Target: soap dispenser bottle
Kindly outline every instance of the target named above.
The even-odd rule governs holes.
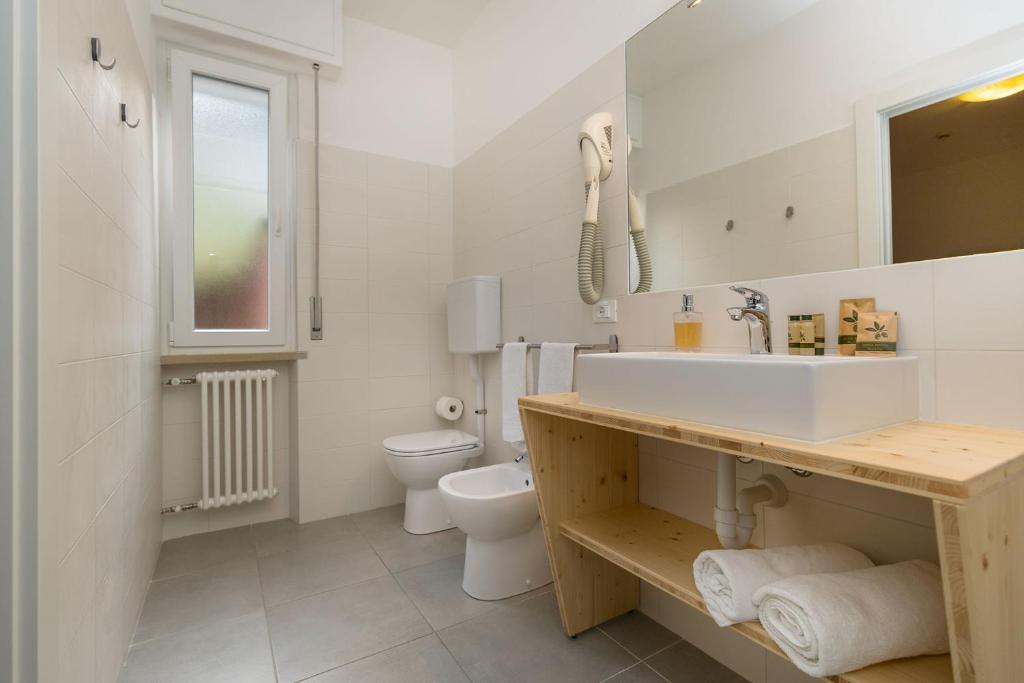
[[[688,293],[683,296],[683,309],[673,314],[675,349],[681,351],[695,352],[700,350],[702,338],[702,313],[695,311],[693,294]]]

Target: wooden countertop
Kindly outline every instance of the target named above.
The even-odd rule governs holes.
[[[1024,471],[1024,432],[920,421],[907,422],[878,430],[821,442],[809,442],[580,403],[579,393],[520,397],[520,410],[538,412],[738,455],[949,502],[963,502]]]

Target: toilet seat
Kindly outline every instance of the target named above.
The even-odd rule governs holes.
[[[384,449],[388,454],[399,457],[414,457],[434,455],[464,451],[475,449],[481,444],[477,437],[458,430],[450,429],[393,436],[383,440],[382,445]]]

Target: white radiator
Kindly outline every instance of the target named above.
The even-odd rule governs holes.
[[[197,504],[202,510],[262,500],[275,497],[279,493],[274,484],[273,430],[273,378],[278,375],[278,371],[267,369],[225,372],[202,372],[195,376],[201,392],[202,429],[202,498]]]

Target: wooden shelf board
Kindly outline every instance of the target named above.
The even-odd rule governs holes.
[[[188,354],[184,353],[165,355],[161,355],[161,366],[209,364],[254,363],[263,362],[280,362],[300,360],[307,358],[307,352],[303,351],[290,352],[252,352],[230,353],[206,353]]]
[[[693,563],[699,553],[707,549],[720,547],[712,530],[663,511],[640,504],[631,504],[604,512],[593,513],[561,523],[560,531],[562,535],[707,615],[708,613],[693,577]],[[885,662],[827,679],[836,683],[952,683],[954,679],[949,656],[924,656]],[[781,657],[786,657],[758,622],[752,621],[729,627]]]
[[[578,392],[524,397],[519,402],[522,409],[754,458],[761,461],[798,468],[944,501],[960,503],[1024,472],[1024,432],[919,421],[903,423],[878,430],[821,442],[809,442],[580,403]]]

